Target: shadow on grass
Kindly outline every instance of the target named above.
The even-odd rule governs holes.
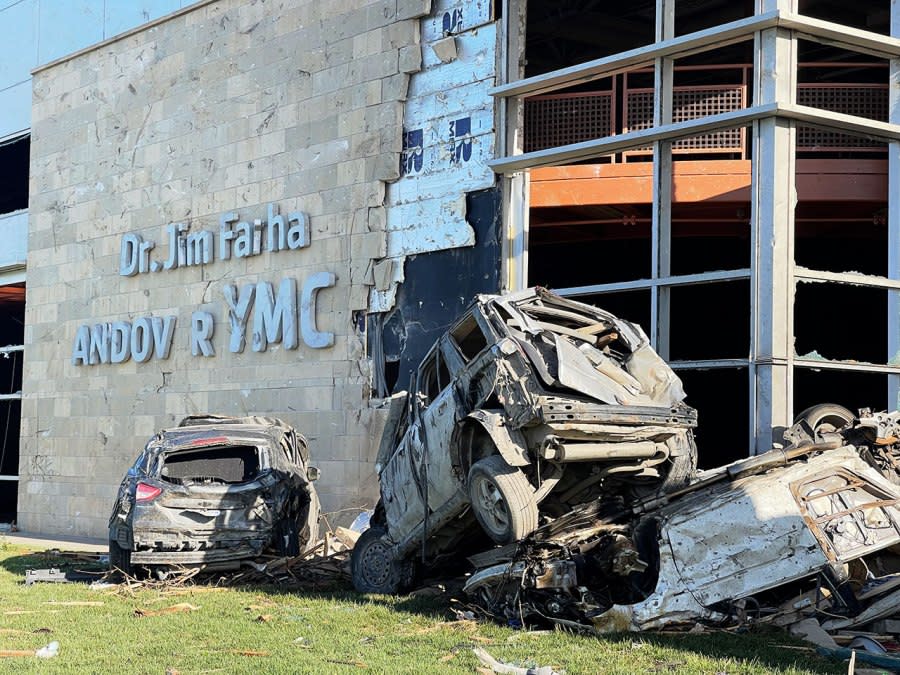
[[[648,644],[663,649],[690,653],[707,658],[734,661],[739,669],[742,664],[753,664],[768,670],[779,671],[794,668],[801,668],[821,673],[846,673],[847,665],[819,656],[809,644],[798,640],[779,629],[767,626],[754,628],[741,633],[719,631],[697,634],[657,633],[651,632],[616,634],[592,638],[605,645],[628,643]],[[660,672],[669,671],[678,672],[684,665],[676,663],[660,663]]]
[[[100,573],[107,569],[106,563],[98,560],[99,554],[63,554],[50,551],[36,552],[28,552],[10,555],[10,549],[0,547],[0,567],[13,575],[21,576],[24,583],[26,570],[48,569],[69,570],[82,570]]]
[[[796,668],[825,673],[845,673],[846,665],[819,657],[804,643],[775,628],[759,627],[743,633],[717,631],[695,634],[670,632],[657,634],[653,632],[571,636],[577,648],[590,649],[593,642],[598,650],[654,649],[660,653],[652,658],[656,668],[648,672],[680,672],[688,666],[682,659],[691,654],[705,658],[732,661],[738,671],[752,664],[756,667],[774,671]],[[303,597],[342,604],[379,605],[392,611],[417,615],[429,620],[439,622],[453,620],[453,598],[462,598],[457,585],[451,581],[447,584],[448,592],[432,596],[411,594],[397,597],[356,593],[352,588],[349,579],[339,578],[325,587],[295,583],[261,583],[257,580],[246,583],[224,584],[231,589],[274,596]],[[45,552],[14,554],[0,550],[0,567],[18,577],[17,581],[24,584],[26,570],[53,568],[61,570],[86,570],[102,572],[106,567],[98,562]],[[223,576],[212,573],[191,580],[192,586],[222,586]],[[148,586],[160,584],[152,581]]]

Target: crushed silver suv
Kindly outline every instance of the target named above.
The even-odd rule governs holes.
[[[143,568],[163,576],[169,567],[194,566],[210,569],[231,569],[266,552],[295,557],[317,543],[319,502],[312,483],[318,476],[318,470],[310,466],[307,442],[294,428],[272,417],[187,416],[178,427],[161,431],[150,440],[122,481],[109,522],[109,565],[129,574]]]
[[[481,530],[495,543],[506,544],[524,538],[546,521],[601,497],[613,500],[681,488],[697,470],[693,431],[697,412],[685,404],[680,380],[655,352],[640,327],[596,308],[538,288],[511,295],[479,295],[463,317],[434,344],[414,375],[409,391],[395,396],[377,460],[381,497],[370,526],[357,543],[351,560],[355,587],[362,592],[395,592],[412,582],[414,557],[432,562]]]

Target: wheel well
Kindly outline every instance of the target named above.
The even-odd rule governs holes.
[[[454,464],[459,470],[461,476],[466,476],[474,463],[483,458],[497,453],[498,451],[495,443],[483,426],[474,420],[464,420],[459,428],[457,436],[457,442],[453,444],[455,451]]]

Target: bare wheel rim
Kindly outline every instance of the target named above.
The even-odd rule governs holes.
[[[484,519],[484,524],[493,532],[501,534],[508,532],[510,527],[510,518],[507,505],[501,492],[493,482],[480,476],[476,480],[476,492],[480,514]]]
[[[363,553],[362,562],[362,568],[365,576],[372,585],[379,586],[386,584],[389,579],[391,571],[391,562],[389,556],[388,548],[381,540],[376,540],[369,545]]]

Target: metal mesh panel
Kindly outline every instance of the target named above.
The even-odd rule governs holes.
[[[611,135],[614,131],[612,123],[612,96],[610,92],[541,96],[525,99],[524,118],[525,129],[524,148],[526,152],[575,143]]]
[[[801,84],[798,88],[797,96],[799,104],[831,111],[882,121],[888,121],[888,103],[887,88],[882,85],[839,85]],[[797,126],[797,150],[809,151],[849,150],[869,151],[883,149],[883,143],[826,129],[807,126]]]
[[[576,94],[561,94],[533,97],[525,101],[525,151],[532,151],[610,136],[616,133],[616,112],[613,108],[614,94],[608,91]],[[878,84],[801,84],[798,88],[798,104],[886,122],[888,116],[887,86]],[[697,87],[677,87],[673,92],[673,122],[680,122],[743,109],[746,104],[746,86],[738,84]],[[798,150],[809,152],[844,151],[874,151],[884,147],[880,142],[809,126],[798,126],[797,139]],[[719,154],[744,153],[745,129],[730,128],[673,142],[673,152],[684,154],[694,153]],[[622,133],[652,128],[653,116],[653,89],[626,89],[623,102]],[[653,151],[649,146],[628,151],[625,155],[644,155]]]
[[[738,85],[729,85],[718,87],[690,87],[676,88],[673,92],[673,122],[680,122],[738,110],[744,107],[745,87]],[[723,130],[675,141],[672,146],[673,152],[690,153],[733,153],[742,151],[743,141],[743,129],[723,129]],[[627,95],[625,116],[627,127],[626,131],[634,131],[651,128],[653,117],[653,90],[628,90]],[[630,150],[627,154],[644,154],[651,151],[650,147]]]

